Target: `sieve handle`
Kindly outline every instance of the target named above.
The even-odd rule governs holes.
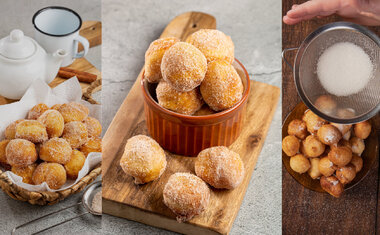
[[[293,47],[295,48],[287,48],[282,51],[282,58],[285,62],[290,68],[293,72],[293,65],[291,65],[291,64],[286,58],[286,54],[288,51],[292,51],[300,49],[297,47]]]

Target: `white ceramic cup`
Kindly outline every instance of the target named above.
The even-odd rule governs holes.
[[[68,55],[64,59],[61,66],[64,67],[73,63],[75,59],[83,57],[87,54],[89,47],[89,43],[87,39],[79,35],[79,30],[82,25],[82,21],[79,15],[73,10],[63,7],[52,6],[44,8],[36,12],[33,17],[33,22],[35,29],[35,39],[48,53],[52,53],[60,49],[62,49],[66,51]],[[84,50],[78,53],[78,41],[83,45]]]

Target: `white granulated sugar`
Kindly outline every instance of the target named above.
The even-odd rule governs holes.
[[[326,49],[320,57],[317,66],[317,75],[323,87],[330,93],[337,96],[348,96],[359,92],[364,88],[365,88],[369,81],[372,77],[373,65],[370,58],[363,49],[353,43],[345,42],[337,43]]]

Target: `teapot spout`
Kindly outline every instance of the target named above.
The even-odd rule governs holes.
[[[52,54],[48,54],[47,56],[46,71],[45,81],[48,83],[50,83],[56,76],[61,65],[63,59],[67,56],[67,52],[65,51],[66,50],[60,49],[58,50]]]

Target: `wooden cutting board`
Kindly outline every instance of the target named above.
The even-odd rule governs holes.
[[[80,35],[86,38],[89,42],[91,47],[96,46],[101,44],[101,22],[97,21],[84,21],[80,30]],[[91,73],[97,75],[97,80],[101,80],[101,72],[96,68],[89,62],[85,58],[81,58],[75,60],[73,64],[67,67],[78,70]],[[67,80],[58,76],[48,85],[51,87],[55,87]],[[18,100],[13,100],[0,96],[0,105],[11,103]],[[91,84],[87,83],[81,83],[80,84],[82,88],[82,93],[85,93]],[[95,92],[101,89],[101,86],[99,86],[91,92]],[[83,46],[79,43],[79,51],[83,50]]]
[[[248,99],[245,123],[241,135],[230,148],[240,154],[245,164],[246,170],[246,175],[242,184],[234,190],[212,190],[209,207],[200,215],[195,217],[187,223],[179,223],[175,220],[175,216],[163,203],[162,190],[170,175],[176,172],[194,172],[194,157],[188,157],[172,154],[166,151],[168,166],[166,170],[159,180],[140,186],[135,185],[131,177],[126,176],[119,165],[119,161],[123,153],[125,144],[128,138],[138,134],[148,134],[143,112],[143,98],[140,85],[141,77],[141,72],[134,85],[115,116],[103,139],[103,160],[102,164],[103,182],[103,213],[125,218],[158,227],[186,234],[228,234],[238,212],[262,147],[274,113],[277,105],[280,92],[279,88],[258,82],[251,82],[251,91]],[[182,40],[195,31],[202,28],[216,28],[215,18],[206,14],[195,12],[189,12],[176,17],[165,29],[160,37],[176,36]]]

